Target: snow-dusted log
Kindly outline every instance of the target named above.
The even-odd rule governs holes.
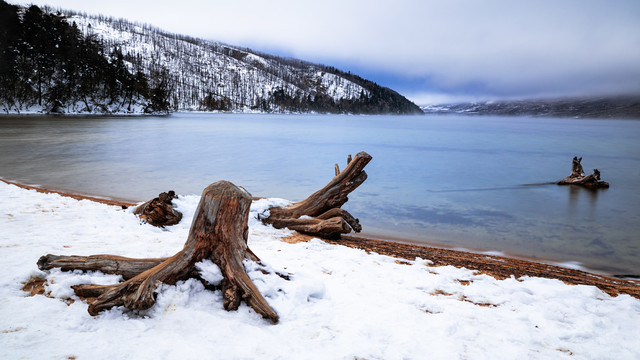
[[[270,224],[277,228],[287,228],[307,234],[329,238],[336,238],[345,233],[349,233],[353,229],[356,233],[361,231],[359,220],[340,207],[349,200],[347,196],[364,182],[368,176],[363,169],[373,158],[365,152],[360,152],[352,160],[349,154],[347,166],[343,171],[338,173],[338,165],[335,166],[336,176],[324,187],[314,193],[304,200],[287,207],[274,207],[269,209],[269,216],[261,220],[265,223]]]
[[[224,301],[223,307],[227,310],[236,310],[243,300],[258,313],[276,323],[279,317],[265,300],[247,275],[243,263],[244,259],[260,261],[247,246],[248,228],[248,216],[252,198],[249,193],[227,181],[219,181],[205,188],[195,214],[188,238],[183,249],[172,257],[165,259],[132,259],[106,255],[100,255],[89,257],[64,257],[51,255],[43,256],[38,263],[40,267],[45,269],[59,266],[65,269],[100,270],[124,275],[122,269],[129,268],[129,273],[148,268],[121,283],[113,285],[77,285],[73,287],[77,295],[83,297],[97,297],[89,306],[89,314],[96,315],[103,310],[118,306],[124,306],[130,309],[144,310],[150,308],[155,302],[154,292],[159,283],[174,284],[178,281],[198,276],[195,264],[205,259],[209,259],[219,267],[224,277],[221,284]]]
[[[609,188],[609,183],[601,181],[599,169],[594,169],[593,173],[585,176],[581,163],[582,157],[574,157],[572,163],[572,173],[567,177],[557,182],[558,185],[577,185],[591,189],[605,188]]]
[[[82,270],[83,271],[100,271],[107,274],[121,275],[126,280],[134,277],[139,274],[164,262],[168,258],[158,258],[136,259],[113,255],[101,255],[81,256],[71,255],[67,256],[63,255],[53,255],[50,254],[40,257],[37,263],[39,270],[49,270],[55,268],[59,268],[64,271]]]
[[[160,193],[159,196],[140,205],[135,209],[134,213],[151,225],[158,226],[168,226],[177,224],[181,220],[183,215],[178,211],[173,208],[172,199],[177,198],[174,191]]]

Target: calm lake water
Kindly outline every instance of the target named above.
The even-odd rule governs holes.
[[[617,274],[640,274],[640,121],[531,118],[523,117],[276,115],[179,113],[168,117],[0,117],[0,177],[83,193],[143,201],[171,188],[179,194],[198,194],[209,184],[224,178],[244,187],[254,195],[300,200],[326,184],[334,175],[334,162],[345,168],[346,156],[364,150],[374,157],[366,169],[369,179],[351,195],[345,208],[361,220],[364,235],[401,238],[449,247],[501,252],[555,262],[577,263],[592,270]],[[572,157],[582,155],[585,172],[597,167],[612,188],[595,192],[550,184],[570,174]]]

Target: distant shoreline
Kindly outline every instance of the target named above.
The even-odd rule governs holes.
[[[147,117],[166,117],[181,113],[192,114],[232,115],[316,115],[321,116],[325,115],[334,116],[394,116],[413,117],[411,116],[421,117],[427,114],[422,113],[418,114],[403,114],[381,113],[372,114],[352,113],[335,113],[311,111],[307,112],[286,111],[276,112],[252,111],[241,111],[237,110],[229,111],[223,111],[215,110],[211,111],[199,110],[186,110],[182,109],[165,113],[50,113],[28,112],[24,113],[10,112],[0,112],[0,118],[5,117],[58,117],[62,118],[67,117],[102,117],[106,118],[111,117],[138,117],[142,118]]]
[[[0,112],[0,118],[5,117],[106,117],[156,117],[169,116],[172,114],[171,112],[167,113],[51,113],[29,112],[24,113],[10,112]]]
[[[604,119],[636,120],[640,119],[640,95],[632,94],[628,95],[574,98],[531,99],[527,100],[504,100],[467,102],[444,104],[424,105],[420,107],[425,114],[442,114],[506,116],[523,116],[557,118]]]
[[[434,266],[449,266],[462,267],[492,276],[498,279],[505,279],[513,276],[517,279],[523,276],[557,279],[571,285],[592,285],[613,296],[620,294],[627,294],[640,299],[640,281],[621,279],[593,273],[511,257],[493,255],[441,248],[404,242],[399,242],[346,235],[337,240],[325,239],[321,240],[332,244],[350,247],[408,260],[419,258],[430,261]],[[32,190],[42,193],[53,193],[79,200],[87,200],[114,206],[134,206],[136,202],[129,200],[98,197],[28,185],[0,178],[2,182],[25,189]],[[294,235],[283,240],[291,243],[308,241],[314,237],[302,234],[294,233]],[[403,263],[401,259],[397,263]]]

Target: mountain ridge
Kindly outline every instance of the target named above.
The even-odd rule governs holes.
[[[421,107],[425,114],[452,114],[485,115],[524,116],[551,117],[601,118],[640,119],[640,95],[621,95],[617,96],[600,96],[527,100],[466,102],[434,105],[426,105]]]

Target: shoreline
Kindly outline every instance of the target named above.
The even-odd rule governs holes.
[[[52,193],[78,200],[87,200],[104,204],[118,206],[127,206],[125,207],[133,206],[139,203],[132,200],[111,198],[106,197],[92,196],[84,194],[75,193],[68,190],[56,190],[33,185],[29,185],[0,177],[0,181],[12,185],[29,190],[34,190],[38,192],[48,194]]]
[[[445,266],[449,265],[460,268],[465,268],[489,275],[498,279],[504,279],[513,276],[517,279],[524,276],[556,279],[572,285],[586,285],[595,286],[610,295],[627,294],[640,300],[640,280],[621,279],[610,276],[538,262],[531,259],[491,254],[434,247],[426,244],[418,244],[407,239],[379,239],[348,235],[344,235],[339,239],[321,239],[327,243],[361,249],[367,252],[371,252],[412,261],[418,258],[431,261],[433,266]],[[2,182],[25,189],[32,190],[42,193],[53,193],[79,200],[87,200],[110,205],[126,207],[133,206],[137,203],[130,200],[91,196],[87,195],[23,184],[2,178]],[[310,241],[314,237],[297,233],[282,240],[291,243]]]
[[[513,259],[527,261],[533,263],[540,263],[546,265],[572,269],[594,274],[610,277],[616,277],[615,274],[609,273],[604,271],[598,272],[592,269],[580,267],[574,268],[563,266],[561,262],[542,258],[527,256],[522,254],[508,253],[500,251],[485,250],[477,248],[456,247],[436,242],[423,242],[411,238],[377,234],[373,233],[369,233],[365,235],[344,235],[345,238],[355,237],[363,239],[379,241],[387,243],[399,244],[405,246],[414,246],[423,247],[481,255],[490,256],[496,256]],[[0,177],[0,181],[26,189],[33,190],[43,193],[54,193],[79,200],[88,200],[109,205],[122,206],[128,207],[137,205],[147,200],[137,200],[90,195],[74,192],[68,189],[45,187],[38,185],[31,185]],[[254,197],[255,201],[266,197]]]

